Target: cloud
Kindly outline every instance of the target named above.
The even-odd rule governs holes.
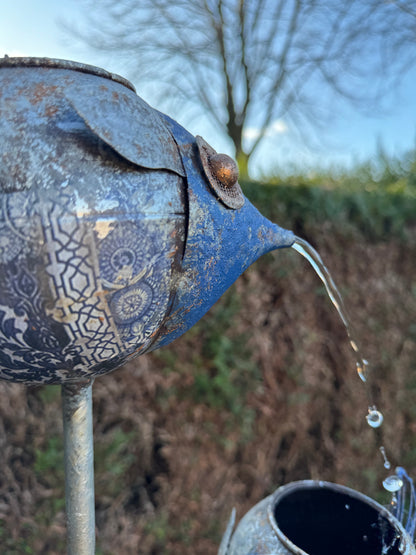
[[[243,131],[244,138],[253,140],[257,139],[260,134],[260,130],[258,128],[248,127]]]
[[[286,123],[282,120],[276,120],[270,124],[265,133],[265,137],[272,137],[278,134],[282,134],[288,132],[288,127]],[[260,129],[253,127],[249,127],[244,130],[244,139],[254,140],[258,138],[260,134]]]
[[[276,134],[282,134],[287,132],[288,131],[288,127],[286,123],[282,120],[277,120],[270,125],[266,133],[270,136],[272,136]]]

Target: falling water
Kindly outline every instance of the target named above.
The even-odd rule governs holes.
[[[380,448],[379,449],[382,455],[384,463],[384,469],[385,467],[388,471],[391,467],[391,464],[387,457],[385,448],[383,447],[385,446],[380,446]]]
[[[297,237],[292,247],[309,261],[315,271],[322,281],[330,298],[338,313],[344,325],[352,348],[356,356],[356,365],[358,374],[362,381],[366,383],[368,376],[368,361],[362,356],[355,338],[350,321],[347,315],[343,300],[341,295],[333,280],[331,275],[326,267],[317,251],[306,241]]]
[[[368,411],[366,418],[368,425],[373,428],[379,428],[383,422],[383,415],[377,408],[373,400],[371,389],[368,384],[369,372],[369,363],[362,355],[360,351],[340,293],[319,254],[308,242],[297,237],[291,247],[308,260],[323,283],[329,297],[337,311],[345,327],[350,344],[356,356],[356,366],[359,377],[366,385],[367,395],[369,403]],[[403,468],[398,467],[395,474],[388,476],[383,482],[384,489],[393,494],[390,508],[393,514],[402,522],[409,534],[413,539],[416,529],[416,490],[412,480]],[[385,447],[380,445],[379,449],[383,458],[384,468],[388,470],[392,467],[387,457]]]
[[[393,501],[395,501],[392,512],[397,519],[402,522],[404,526],[411,538],[414,538],[416,530],[416,490],[413,481],[403,467],[397,467],[395,475],[387,478],[384,482],[390,479],[389,484],[391,486],[396,487],[397,496],[393,495]],[[382,484],[386,487],[384,483]]]

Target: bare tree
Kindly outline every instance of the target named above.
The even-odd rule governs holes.
[[[193,106],[207,113],[218,130],[231,138],[242,175],[247,175],[249,159],[276,120],[284,118],[300,128],[322,121],[324,109],[330,107],[336,93],[357,105],[379,101],[416,60],[416,45],[413,20],[407,12],[415,10],[415,0],[400,2],[400,8],[393,2],[377,0],[163,0],[85,0],[85,22],[69,27],[81,40],[100,52],[111,54],[124,61],[130,78],[137,83],[139,79],[155,83],[164,100],[176,99],[189,111]],[[248,127],[257,129],[249,140],[244,134]]]

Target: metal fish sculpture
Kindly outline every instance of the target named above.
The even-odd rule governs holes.
[[[228,156],[216,153],[201,137],[194,137],[174,121],[144,103],[127,80],[94,67],[66,61],[43,58],[4,58],[0,59],[0,378],[23,383],[75,383],[111,371],[133,357],[167,344],[192,327],[247,267],[265,252],[294,243],[293,234],[267,221],[245,198],[238,183],[237,164]]]

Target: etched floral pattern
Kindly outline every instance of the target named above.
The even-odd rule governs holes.
[[[3,67],[0,73],[1,104],[0,143],[0,378],[29,383],[59,383],[97,375],[116,368],[127,358],[148,348],[164,319],[170,305],[173,266],[184,234],[178,232],[184,224],[182,163],[173,139],[157,113],[121,84],[107,80],[100,90],[103,78],[59,68],[46,72],[30,68],[12,68],[14,78]],[[100,109],[93,106],[84,112],[95,89]],[[141,134],[143,129],[154,129],[157,122],[158,134]],[[111,122],[111,131],[118,130],[109,142],[107,134]],[[132,121],[135,127],[134,147],[130,135]],[[172,149],[160,149],[172,140]],[[116,102],[112,90],[120,93]],[[35,90],[42,90],[42,95],[33,95]]]

